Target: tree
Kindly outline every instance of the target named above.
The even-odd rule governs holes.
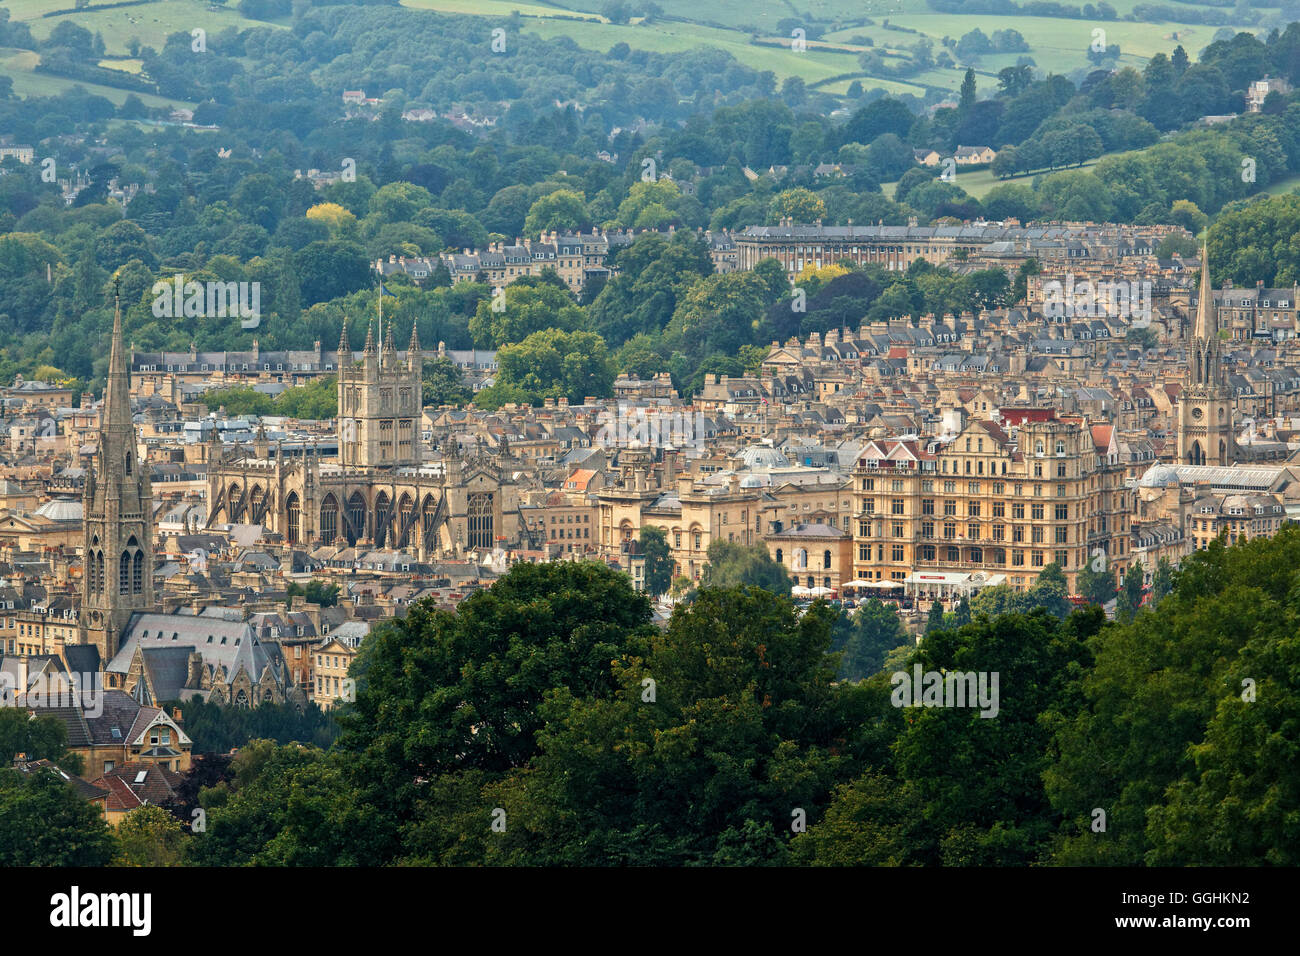
[[[1168,558],[1162,556],[1158,561],[1153,575],[1152,590],[1152,602],[1153,606],[1157,604],[1174,589],[1174,570]]]
[[[1295,695],[1288,692],[1287,668],[1295,643],[1296,594],[1292,570],[1300,559],[1300,529],[1285,525],[1275,536],[1228,548],[1217,540],[1183,560],[1175,587],[1153,611],[1103,629],[1091,642],[1096,664],[1080,676],[1081,709],[1047,718],[1057,756],[1044,775],[1049,797],[1064,820],[1052,861],[1065,865],[1294,865],[1297,859],[1286,808],[1297,805],[1300,793],[1293,733],[1283,729],[1298,718]],[[1106,812],[1105,833],[1093,830],[1096,808]]]
[[[648,525],[641,528],[639,538],[642,552],[645,556],[645,592],[656,597],[665,594],[671,587],[674,564],[666,538],[666,532],[663,528]]]
[[[95,867],[107,865],[115,852],[114,840],[97,806],[85,799],[54,770],[38,768],[28,773],[7,768],[0,768],[0,865],[7,867]]]
[[[481,300],[469,322],[469,331],[478,347],[488,349],[521,342],[533,333],[550,329],[570,331],[586,327],[585,311],[574,302],[567,290],[547,282],[540,281],[533,283],[519,279],[504,288],[498,298]]]
[[[643,651],[650,627],[650,603],[634,591],[626,575],[591,561],[518,564],[489,589],[472,594],[452,614],[425,602],[412,605],[406,615],[370,632],[367,661],[358,673],[357,701],[339,720],[345,731],[336,746],[373,770],[374,798],[399,805],[415,796],[416,778],[472,768],[494,771],[523,766],[537,751],[536,733],[543,723],[537,708],[547,690],[566,686],[578,694],[607,695],[617,686],[609,663],[622,653]]]
[[[969,599],[967,595],[963,594],[959,600],[954,610],[954,626],[961,627],[969,623],[972,619],[972,614]]]
[[[832,651],[842,654],[839,672],[840,678],[846,680],[861,680],[879,671],[890,651],[910,644],[910,640],[895,607],[873,598],[863,603],[852,616],[841,614],[832,632]]]
[[[592,217],[582,196],[573,190],[560,189],[539,198],[530,207],[524,223],[525,234],[532,238],[551,231],[570,232],[589,226]]]
[[[762,588],[788,597],[792,583],[783,566],[772,559],[765,548],[760,545],[749,546],[722,541],[713,541],[706,552],[707,562],[701,576],[701,587],[721,588],[740,586]]]
[[[118,842],[118,853],[113,862],[116,866],[168,867],[181,865],[186,850],[186,837],[179,819],[159,806],[145,805],[129,812],[118,823],[114,832]]]
[[[22,753],[30,760],[48,759],[60,763],[67,749],[67,733],[64,723],[56,717],[44,715],[32,719],[26,710],[14,706],[11,699],[0,706],[0,765],[11,766],[17,754]]]
[[[958,109],[960,113],[968,113],[976,102],[976,82],[974,70],[968,68],[965,72],[959,93],[959,104]],[[976,30],[971,32],[980,32]]]
[[[202,866],[375,866],[395,854],[397,821],[370,802],[351,776],[352,758],[295,743],[284,747],[267,740],[254,740],[242,748],[232,763],[233,781],[202,792],[200,801],[207,816],[207,829],[191,838],[189,860]]]
[[[477,393],[474,403],[486,408],[505,390],[515,389],[534,405],[549,397],[566,397],[575,404],[583,402],[587,396],[602,398],[611,395],[615,374],[603,338],[592,332],[546,329],[530,334],[519,343],[505,345],[497,352],[498,370],[496,384]]]
[[[306,211],[305,218],[309,221],[325,225],[333,235],[348,234],[356,223],[356,217],[346,208],[336,203],[328,202],[314,205]]]
[[[782,219],[791,219],[797,223],[811,223],[824,219],[826,215],[826,207],[823,200],[809,189],[797,188],[783,191],[775,196],[769,205],[768,218],[769,223],[775,223]]]
[[[307,602],[325,608],[337,605],[340,591],[340,585],[315,580],[311,580],[304,586],[291,581],[286,590],[287,603],[291,603],[292,597],[300,595],[304,597]]]
[[[1078,571],[1077,582],[1079,594],[1093,604],[1104,605],[1116,597],[1115,573],[1110,568],[1104,555],[1099,555]]]
[[[1144,581],[1144,570],[1140,560],[1136,560],[1127,569],[1123,579],[1123,583],[1117,599],[1116,614],[1117,618],[1123,620],[1129,620],[1136,614],[1141,604]]]
[[[925,637],[945,628],[945,616],[942,603],[936,598],[931,605],[925,628]]]
[[[465,387],[461,370],[449,358],[424,359],[422,374],[424,406],[465,405],[472,397],[469,389]]]

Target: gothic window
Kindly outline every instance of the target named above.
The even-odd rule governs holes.
[[[421,511],[421,540],[427,550],[433,547],[436,530],[435,522],[437,511],[437,507],[432,495],[427,495],[423,503]]]
[[[481,492],[468,495],[467,507],[468,529],[468,548],[489,548],[493,546],[493,494]]]
[[[299,540],[301,510],[298,496],[296,492],[291,492],[286,501],[287,521],[287,541],[291,544],[296,544]]]
[[[408,546],[410,539],[410,530],[413,523],[414,503],[409,494],[403,494],[399,500],[398,509],[398,522],[396,547],[403,548]]]
[[[143,594],[144,556],[142,550],[136,550],[134,554],[132,564],[133,568],[132,573],[132,594]]]
[[[119,594],[124,595],[129,593],[131,566],[131,556],[129,552],[125,550],[121,552],[119,563]]]
[[[385,492],[380,492],[376,499],[375,510],[375,529],[374,534],[376,547],[384,548],[389,530],[389,520],[391,516],[391,506],[389,498]]]
[[[332,544],[337,536],[338,524],[338,504],[333,495],[329,493],[322,503],[320,517],[320,535],[323,542],[327,545]]]
[[[102,595],[107,587],[106,582],[106,576],[104,552],[101,549],[97,554],[96,560],[95,585],[97,592]]]
[[[348,531],[348,539],[351,544],[355,544],[358,537],[364,534],[366,520],[366,505],[360,491],[353,493],[348,502],[348,517],[352,527]]]

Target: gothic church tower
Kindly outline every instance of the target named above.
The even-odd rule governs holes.
[[[422,460],[421,437],[422,409],[422,363],[418,338],[413,327],[406,360],[399,357],[391,323],[387,330],[387,341],[376,346],[373,330],[369,328],[361,362],[353,363],[345,323],[339,347],[338,372],[338,430],[340,463],[347,469],[389,469],[420,466]],[[384,335],[381,316],[380,334]]]
[[[1198,308],[1188,355],[1188,367],[1178,405],[1177,422],[1177,453],[1179,464],[1232,465],[1237,453],[1232,427],[1233,399],[1223,380],[1220,353],[1219,325],[1209,277],[1208,246],[1203,246]]]
[[[116,653],[132,613],[154,610],[153,581],[152,496],[147,464],[137,459],[136,435],[131,416],[127,362],[123,340],[120,305],[116,303],[106,387],[100,413],[100,426],[96,456],[85,481],[83,526],[84,542],[80,636],[82,642],[98,645],[102,662],[107,663]]]

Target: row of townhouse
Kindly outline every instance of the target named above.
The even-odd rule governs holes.
[[[753,269],[762,259],[775,258],[792,277],[807,268],[819,268],[846,260],[858,265],[877,263],[891,270],[905,271],[917,258],[934,265],[981,255],[1018,256],[1043,260],[1082,261],[1152,255],[1163,236],[1182,230],[1177,227],[1078,223],[1020,224],[1016,221],[920,226],[914,217],[906,226],[882,225],[827,225],[819,221],[809,224],[786,219],[772,226],[750,226],[733,237],[739,250],[738,264],[741,269]]]
[[[513,243],[492,242],[486,249],[466,249],[434,256],[410,257],[393,255],[375,261],[374,268],[381,278],[403,273],[418,284],[425,284],[442,268],[446,269],[452,282],[483,281],[495,287],[503,287],[524,276],[535,276],[547,269],[554,270],[573,294],[580,295],[592,282],[605,280],[617,272],[613,259],[616,252],[648,230],[594,231],[590,233],[542,233],[538,239],[516,238]],[[708,245],[715,272],[726,273],[738,268],[739,252],[729,232],[698,232]],[[676,229],[670,226],[666,235],[675,235]]]

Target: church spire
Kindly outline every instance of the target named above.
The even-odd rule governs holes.
[[[373,322],[367,326],[367,337],[364,349],[365,353],[369,355],[375,351],[374,330]]]
[[[107,436],[111,430],[115,434],[123,429],[131,430],[129,387],[120,305],[120,295],[115,287],[115,311],[103,408],[101,415],[101,436]]]
[[[418,334],[417,323],[413,321],[411,337],[408,347],[408,368],[413,369],[420,368],[422,364],[420,361],[420,346],[418,338]]]
[[[1201,269],[1198,308],[1193,333],[1194,339],[1207,340],[1218,338],[1218,329],[1217,318],[1213,301],[1208,258],[1208,245],[1203,243],[1201,257]]]
[[[350,364],[352,357],[352,352],[347,333],[347,320],[345,316],[342,326],[338,349],[338,364],[341,368],[346,364]]]

